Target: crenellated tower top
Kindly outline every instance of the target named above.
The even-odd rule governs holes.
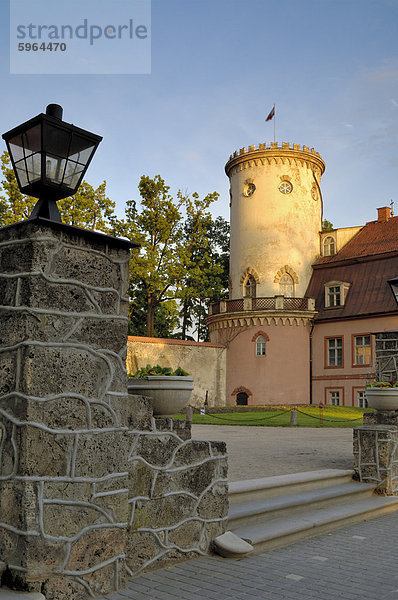
[[[315,149],[307,146],[293,143],[283,142],[280,144],[277,142],[255,144],[240,149],[231,154],[225,166],[225,170],[228,177],[236,170],[241,170],[253,166],[263,165],[273,163],[312,167],[320,177],[325,172],[325,164],[320,155]]]

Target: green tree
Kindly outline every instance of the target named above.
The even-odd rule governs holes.
[[[132,240],[141,244],[141,248],[131,263],[131,285],[134,290],[138,285],[145,291],[147,303],[147,319],[146,334],[151,337],[155,334],[155,311],[160,304],[181,297],[187,271],[191,267],[193,250],[206,243],[206,220],[209,214],[207,208],[219,197],[215,191],[201,200],[196,192],[190,196],[179,191],[174,199],[169,192],[169,188],[160,176],[156,175],[153,179],[143,175],[138,185],[141,198],[139,207],[133,199],[127,202],[125,219],[121,221],[115,220],[114,233],[126,235]],[[190,222],[190,237],[184,236],[184,224],[186,220]]]
[[[189,328],[196,332],[198,341],[208,339],[208,331],[205,321],[210,303],[220,300],[228,294],[229,252],[229,223],[219,216],[214,221],[210,214],[204,219],[205,235],[203,243],[193,248],[190,264],[188,266],[181,291],[181,312],[182,328],[181,335],[184,340],[187,336],[187,329]],[[189,219],[185,226],[184,234],[188,240],[191,236],[191,224]]]
[[[147,306],[147,295],[143,287],[138,285],[131,285],[129,291],[130,296],[129,317],[129,335],[142,336],[146,336]],[[154,314],[154,337],[160,337],[169,338],[174,336],[173,332],[179,323],[178,306],[176,300],[169,300],[159,304],[155,309]]]
[[[329,221],[325,219],[325,220],[322,221],[322,231],[324,232],[328,231],[332,231],[334,229],[333,224]]]
[[[112,232],[115,204],[106,195],[106,181],[95,189],[84,180],[75,195],[60,200],[57,204],[64,223],[88,229],[95,229],[108,233]],[[20,192],[8,153],[4,152],[1,157],[1,169],[2,175],[0,201],[0,226],[8,225],[29,218],[37,199],[23,194]]]

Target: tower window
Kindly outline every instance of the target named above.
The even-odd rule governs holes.
[[[266,340],[264,336],[263,335],[259,335],[256,340],[256,355],[259,356],[265,356],[266,354]]]
[[[253,276],[249,274],[244,284],[244,290],[243,288],[244,297],[255,298],[256,296],[256,282]]]
[[[279,283],[280,294],[285,296],[288,297],[294,297],[294,281],[290,274],[286,273],[280,278]]]

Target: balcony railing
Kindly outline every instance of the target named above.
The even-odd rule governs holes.
[[[295,298],[280,296],[273,297],[251,298],[246,298],[227,300],[222,300],[210,306],[209,316],[224,313],[231,313],[245,311],[261,310],[270,311],[315,311],[315,300],[312,298]]]

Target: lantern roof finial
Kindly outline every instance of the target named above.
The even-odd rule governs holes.
[[[46,114],[55,118],[62,120],[63,112],[63,107],[57,104],[48,104],[46,108]]]

